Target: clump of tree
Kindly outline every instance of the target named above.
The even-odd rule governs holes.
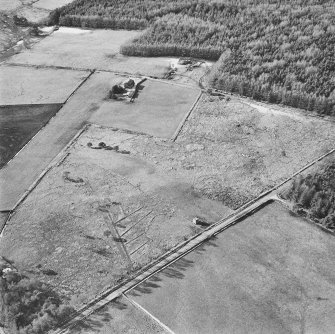
[[[310,174],[305,177],[300,175],[294,179],[290,186],[282,195],[286,199],[294,203],[294,209],[298,211],[302,209],[307,213],[308,217],[320,223],[327,228],[335,232],[335,162],[332,162],[319,172],[314,174]]]
[[[186,0],[77,0],[51,13],[50,19],[66,26],[119,29],[146,29],[143,35],[122,47],[122,53],[132,56],[185,56],[218,60],[210,74],[209,82],[215,88],[274,103],[280,103],[327,115],[335,115],[335,82],[334,78],[335,64],[334,52],[335,40],[335,8],[333,0],[293,0],[289,1],[269,0],[226,0],[222,1]]]
[[[12,334],[45,334],[50,330],[56,328],[74,314],[74,309],[64,302],[62,298],[47,285],[36,280],[33,280],[24,275],[20,274],[12,265],[0,258],[0,322],[5,329]]]

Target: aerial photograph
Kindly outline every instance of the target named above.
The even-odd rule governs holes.
[[[335,334],[335,0],[0,0],[0,334]]]

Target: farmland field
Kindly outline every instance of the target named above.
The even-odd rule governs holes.
[[[179,86],[158,81],[146,80],[142,84],[137,98],[131,103],[127,101],[119,101],[111,100],[104,103],[96,113],[91,117],[90,121],[96,124],[135,131],[149,134],[158,137],[171,138],[177,129],[180,123],[194,103],[200,92],[197,89]]]
[[[8,255],[22,268],[39,265],[55,270],[59,275],[52,277],[39,277],[67,295],[78,298],[75,302],[79,305],[91,298],[97,293],[127,277],[129,273],[141,267],[173,246],[200,231],[191,220],[198,215],[211,223],[227,215],[247,201],[286,178],[334,146],[335,136],[332,123],[302,115],[298,111],[287,113],[281,108],[262,112],[236,99],[228,101],[203,95],[175,142],[121,130],[92,126],[80,137],[63,163],[50,171],[33,191],[13,216],[5,230],[0,251]],[[108,206],[109,217],[98,209]],[[120,225],[114,223],[122,217],[126,217]],[[111,149],[101,149],[100,142]],[[126,118],[122,127],[129,128]],[[102,125],[105,116],[101,113],[100,120]],[[92,110],[99,110],[100,101]],[[39,210],[34,210],[35,203],[39,203]],[[121,78],[114,76],[115,83]],[[166,85],[165,90],[171,89],[170,85]]]
[[[36,104],[40,104],[63,103],[83,80],[87,77],[88,73],[87,71],[71,71],[59,69],[40,69],[31,67],[2,65],[0,68],[0,82],[1,86],[0,99],[0,105]]]
[[[95,72],[76,92],[67,102],[57,115],[57,117],[53,118],[47,127],[43,128],[12,162],[10,168],[5,167],[0,170],[0,210],[11,209],[23,194],[61,150],[66,146],[73,137],[84,125],[91,116],[99,107],[102,103],[112,85],[121,79],[110,73],[103,73]],[[41,90],[46,96],[33,95],[38,93],[33,90],[39,88],[38,82],[36,86],[32,88],[34,94],[24,96],[25,99],[54,97],[52,95],[61,93],[62,89],[58,89],[54,92],[51,87],[46,84]],[[68,71],[60,70],[51,70],[37,69],[48,73],[59,75],[64,74],[65,80]],[[34,73],[37,78],[31,77],[31,83],[38,79],[40,73],[33,68],[32,76]],[[20,85],[16,85],[16,90],[19,91]],[[87,72],[78,72],[87,74]],[[30,92],[27,87],[26,91]]]
[[[73,0],[40,0],[38,1],[33,3],[33,6],[38,8],[42,8],[48,10],[52,10],[73,2]]]
[[[333,236],[322,231],[305,220],[296,216],[278,203],[272,203],[220,234],[209,242],[205,243],[183,258],[129,292],[128,296],[137,302],[176,333],[300,333],[331,333],[335,325],[333,314],[335,307],[335,272],[333,264],[335,257],[332,251],[335,245],[335,240]]]
[[[1,130],[0,139],[0,168],[8,162],[43,126],[48,122],[50,118],[54,116],[61,107],[61,104],[51,104],[47,105],[28,105],[0,106],[0,126]]]
[[[143,145],[151,145],[157,141],[157,149],[166,150],[165,143],[145,136],[95,127],[91,128],[81,136],[64,162],[48,173],[20,207],[5,229],[0,248],[1,254],[10,256],[20,268],[28,269],[37,265],[55,270],[59,275],[47,277],[39,276],[41,280],[50,283],[59,291],[73,297],[77,295],[76,303],[86,302],[99,292],[127,277],[129,273],[143,266],[172,247],[200,231],[191,221],[197,215],[211,222],[215,222],[232,211],[218,201],[199,196],[192,190],[192,182],[187,176],[188,170],[173,171],[162,161],[151,156],[146,160],[143,150]],[[90,142],[95,147],[102,141],[109,145],[119,145],[119,153],[113,150],[93,149],[86,145]],[[106,217],[99,207],[108,205],[110,216]],[[131,215],[119,224],[113,225],[117,220],[127,215]],[[123,242],[114,241],[119,234]]]
[[[76,68],[109,70],[119,72],[157,76],[161,78],[168,68],[169,62],[169,58],[138,58],[126,57],[119,54],[119,49],[122,44],[138,35],[139,31],[130,31],[90,30],[70,28],[60,28],[60,29],[44,39],[37,44],[30,50],[26,50],[10,58],[8,62],[17,64],[21,64],[47,66],[56,66]]]
[[[89,317],[79,323],[69,331],[69,334],[94,334],[92,333],[109,334],[113,333],[122,334],[166,334],[167,332],[162,328],[152,319],[134,306],[124,297],[121,297],[99,310]]]

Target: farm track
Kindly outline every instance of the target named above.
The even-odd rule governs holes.
[[[156,274],[180,259],[213,237],[239,222],[248,216],[254,213],[272,201],[278,201],[285,204],[276,194],[276,191],[294,177],[335,152],[335,149],[332,150],[314,160],[271,189],[261,194],[256,198],[245,204],[229,216],[217,222],[195,236],[171,249],[157,260],[143,268],[139,274],[129,279],[124,283],[112,288],[96,298],[78,311],[79,315],[75,316],[61,328],[51,333],[62,334],[69,333],[69,330],[74,327],[77,322],[81,321],[110,302],[133,289],[144,281]]]

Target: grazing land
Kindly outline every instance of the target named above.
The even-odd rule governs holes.
[[[63,106],[60,104],[51,104],[45,105],[26,105],[0,106],[0,126],[1,130],[0,139],[0,168],[4,166],[14,156],[58,111]]]
[[[86,302],[111,285],[116,284],[133,272],[174,246],[200,230],[191,221],[197,215],[210,222],[214,222],[229,214],[231,210],[218,201],[200,197],[192,190],[192,183],[186,178],[187,170],[172,172],[166,165],[142,157],[145,152],[138,152],[137,145],[142,145],[151,141],[150,137],[119,131],[91,127],[88,132],[81,136],[64,162],[50,171],[22,204],[6,228],[0,247],[1,254],[10,256],[18,266],[27,269],[40,265],[44,268],[49,268],[57,272],[58,276],[38,277],[43,281],[50,283],[60,292],[72,296],[78,295],[77,303]],[[120,150],[91,149],[103,141],[109,145],[118,146]],[[108,216],[98,208],[108,206]],[[164,141],[156,146],[164,149]],[[122,218],[120,224],[115,223]],[[86,146],[90,142],[92,147]]]
[[[1,191],[0,202],[0,210],[11,210],[25,192],[54,158],[69,142],[84,125],[91,116],[93,112],[97,110],[103,101],[112,85],[120,80],[119,78],[110,73],[100,73],[96,72],[78,89],[74,95],[70,97],[66,104],[50,122],[48,126],[44,128],[37,134],[11,163],[10,166],[6,166],[0,170],[0,187]],[[46,90],[46,96],[55,92]],[[87,72],[81,72],[88,74]]]
[[[48,10],[52,10],[73,2],[73,0],[40,0],[35,2],[31,5],[34,7],[40,8]]]
[[[296,216],[278,203],[273,203],[220,234],[214,239],[204,244],[183,258],[128,293],[129,297],[133,299],[176,333],[289,333],[299,333],[303,331],[311,333],[331,333],[335,325],[333,314],[335,307],[334,299],[335,295],[335,271],[333,265],[335,240],[332,235],[323,232],[304,219]]]
[[[37,104],[42,104],[63,103],[86,77],[87,77],[88,73],[87,71],[71,71],[59,69],[45,69],[21,66],[12,66],[2,65],[0,68],[1,86],[0,99],[0,105]]]
[[[57,291],[72,297],[76,305],[80,305],[112,285],[116,284],[175,245],[190,237],[201,230],[192,223],[193,218],[198,216],[212,223],[228,215],[235,209],[287,177],[334,146],[335,136],[332,123],[295,113],[274,112],[263,113],[235,99],[228,101],[204,95],[183,128],[177,140],[173,142],[133,132],[92,126],[79,138],[64,161],[49,172],[16,211],[5,230],[0,251],[5,256],[10,256],[21,267],[27,269],[38,265],[57,271],[57,276],[37,278],[53,285]],[[90,89],[84,85],[73,98],[86,102],[81,93]],[[92,111],[99,109],[101,98]],[[73,114],[73,105],[66,105]],[[121,79],[115,76],[114,83]],[[173,86],[165,85],[168,91]],[[99,73],[105,77],[111,74]],[[129,128],[125,120],[124,127]]]
[[[97,69],[128,73],[134,75],[145,75],[157,77],[163,77],[169,67],[171,58],[139,58],[127,57],[119,54],[119,49],[122,44],[138,35],[139,31],[119,31],[97,30],[91,30],[68,28],[61,28],[50,36],[46,37],[32,48],[15,55],[8,60],[8,63],[44,66],[53,66],[86,69]]]
[[[121,51],[126,55],[147,56],[189,56],[210,59],[220,59],[211,74],[211,83],[214,87],[274,103],[280,103],[324,114],[334,115],[335,104],[333,75],[334,67],[333,55],[335,23],[335,8],[332,0],[320,1],[316,0],[283,2],[242,0],[237,3],[232,0],[207,2],[202,0],[164,1],[145,0],[140,2],[134,1],[79,0],[58,10],[52,15],[52,19],[66,26],[120,29],[139,29],[148,28],[143,34],[124,46]]]
[[[146,80],[140,86],[138,97],[132,102],[118,101],[112,100],[105,102],[91,118],[90,122],[104,126],[125,129],[149,134],[156,137],[171,138],[186,115],[196,100],[200,92],[193,88],[179,86],[158,81]]]
[[[176,153],[174,158],[177,162],[184,154],[186,159],[182,162],[194,167],[195,187],[199,193],[207,194],[211,198],[215,198],[223,201],[230,207],[235,208],[258,195],[288,177],[308,163],[330,150],[334,147],[335,139],[333,128],[333,123],[305,116],[296,110],[288,110],[279,107],[274,109],[259,106],[259,108],[252,107],[235,98],[230,101],[204,95],[186,123],[176,143],[180,145],[195,143],[203,146],[205,150],[187,154],[183,149]],[[162,151],[160,159],[165,155]]]
[[[120,298],[110,303],[84,320],[76,324],[76,326],[69,331],[69,334],[91,334],[95,333],[106,334],[114,333],[123,334],[164,334],[168,333],[150,317],[131,304],[125,297]]]

